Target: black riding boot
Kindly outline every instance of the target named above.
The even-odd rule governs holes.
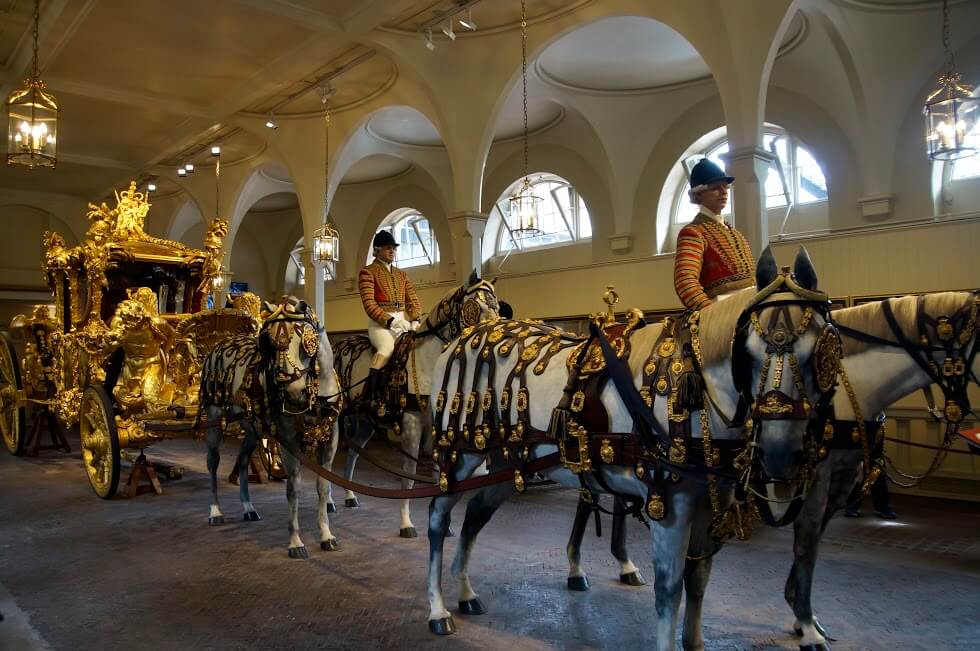
[[[363,393],[363,398],[370,403],[375,403],[379,401],[381,397],[382,385],[382,373],[381,369],[375,369],[370,369]]]

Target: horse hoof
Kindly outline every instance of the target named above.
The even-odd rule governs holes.
[[[803,645],[802,643],[799,647],[801,651],[831,651],[831,647],[828,643],[824,642],[824,643],[809,644]]]
[[[336,505],[333,503],[329,503],[327,506],[327,513],[330,514],[336,514],[338,511]]]
[[[290,547],[288,550],[288,557],[295,559],[308,559],[309,555],[307,550],[305,546],[301,546],[299,547]]]
[[[336,539],[335,538],[327,540],[321,541],[320,546],[321,551],[339,551],[339,546]]]
[[[400,529],[399,536],[402,538],[416,538],[418,535],[414,527],[403,527]]]
[[[243,521],[250,522],[260,521],[262,516],[255,511],[249,511],[243,513]]]
[[[477,597],[466,601],[459,601],[458,604],[460,614],[469,615],[481,615],[486,613],[487,609],[484,603]]]
[[[586,576],[577,576],[573,577],[568,577],[567,582],[567,588],[572,591],[579,591],[584,592],[590,590],[590,585]]]
[[[635,587],[646,585],[646,582],[638,570],[633,571],[632,573],[620,574],[619,580],[623,584]]]
[[[837,640],[830,636],[827,631],[818,620],[814,617],[813,624],[816,631],[827,640],[832,642]],[[803,632],[799,622],[794,622],[793,629],[794,634],[798,637],[803,637]]]
[[[442,619],[429,620],[429,629],[431,633],[438,635],[450,635],[456,633],[456,628],[452,617],[440,618]]]
[[[345,507],[350,508],[359,508],[359,503],[356,498],[346,498],[344,503]]]
[[[213,516],[208,518],[208,524],[211,526],[216,526],[224,524],[224,516]]]

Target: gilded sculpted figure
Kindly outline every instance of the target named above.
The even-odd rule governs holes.
[[[126,413],[162,407],[171,402],[171,389],[166,380],[167,363],[165,352],[170,348],[174,333],[173,328],[158,314],[156,296],[149,288],[140,287],[131,298],[120,303],[110,324],[113,347],[118,345],[125,351],[125,357],[120,375],[113,394]]]

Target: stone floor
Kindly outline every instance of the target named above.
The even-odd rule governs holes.
[[[265,519],[256,523],[238,521],[237,489],[222,482],[222,501],[229,524],[207,527],[208,502],[203,443],[175,440],[159,446],[152,456],[184,465],[184,479],[164,483],[165,495],[103,501],[92,495],[77,455],[48,454],[37,460],[0,455],[0,639],[0,649],[320,649],[632,649],[652,646],[653,587],[629,588],[616,582],[618,569],[607,550],[608,538],[587,537],[584,558],[593,586],[589,593],[567,592],[564,549],[576,493],[552,488],[538,488],[504,506],[478,542],[472,577],[490,612],[480,617],[457,616],[458,634],[437,639],[427,631],[425,502],[414,504],[414,519],[422,535],[412,541],[398,538],[397,504],[365,497],[359,510],[342,508],[332,522],[343,551],[330,553],[318,551],[313,481],[304,482],[301,521],[311,556],[306,562],[287,558],[286,502],[282,483],[254,486],[253,501]],[[890,523],[869,515],[857,520],[839,519],[830,525],[817,570],[814,604],[822,620],[837,640],[833,649],[977,649],[976,610],[980,595],[980,508],[977,504],[896,497],[900,519]],[[706,601],[705,635],[709,649],[797,649],[797,641],[790,632],[791,614],[780,595],[791,558],[791,530],[766,529],[749,542],[730,544],[716,560]],[[652,579],[648,537],[641,525],[630,523],[630,549],[638,566]],[[358,478],[371,484],[385,481],[365,463]],[[235,449],[230,441],[224,449],[224,476]],[[446,581],[447,603],[455,603],[455,583]],[[454,513],[458,527],[463,502]]]

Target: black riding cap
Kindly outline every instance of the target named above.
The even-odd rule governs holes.
[[[390,231],[382,230],[375,234],[373,241],[373,247],[392,246],[398,247],[399,246]]]

